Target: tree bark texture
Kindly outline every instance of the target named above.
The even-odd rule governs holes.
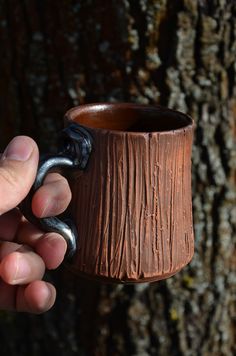
[[[236,5],[234,0],[119,0],[50,1],[40,0],[0,0],[0,109],[1,117],[0,126],[1,148],[16,134],[28,134],[36,139],[43,151],[54,147],[58,130],[62,127],[62,116],[68,108],[85,102],[108,101],[130,101],[144,103],[156,103],[186,112],[194,117],[196,125],[194,146],[192,156],[193,167],[192,176],[195,240],[195,255],[189,266],[175,276],[165,281],[135,286],[108,285],[91,282],[75,277],[63,268],[46,276],[57,285],[58,295],[56,306],[45,315],[37,316],[2,312],[0,334],[2,355],[105,355],[192,355],[235,355],[236,317],[235,298],[236,294],[235,253],[236,227],[236,207],[235,174],[236,100],[235,66],[236,52]]]

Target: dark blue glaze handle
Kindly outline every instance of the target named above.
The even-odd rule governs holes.
[[[20,209],[24,216],[32,223],[44,231],[49,232],[57,232],[63,236],[67,243],[67,250],[66,257],[71,258],[76,251],[78,238],[77,229],[72,220],[68,218],[63,220],[56,217],[38,218],[33,214],[31,206],[32,204],[32,198],[34,194],[43,184],[44,180],[48,173],[57,172],[62,173],[66,170],[76,169],[85,170],[92,148],[92,138],[86,129],[76,124],[71,124],[70,126],[63,130],[60,139],[60,147],[58,155],[47,155],[41,156],[35,181],[30,192],[23,202],[20,205]]]

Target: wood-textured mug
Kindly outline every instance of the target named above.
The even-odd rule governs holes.
[[[194,247],[191,186],[191,157],[194,122],[188,115],[158,106],[153,106],[125,103],[102,103],[77,106],[68,111],[65,116],[65,129],[62,136],[62,147],[59,155],[43,157],[39,166],[38,175],[31,193],[23,204],[22,209],[28,219],[47,231],[57,231],[64,236],[68,244],[69,268],[77,274],[105,281],[125,283],[148,282],[156,281],[172,276],[189,263],[193,255]],[[61,220],[57,218],[36,219],[31,212],[31,197],[43,182],[46,174],[57,169],[64,170],[70,168],[66,174],[72,191],[72,200],[69,210],[70,220]]]

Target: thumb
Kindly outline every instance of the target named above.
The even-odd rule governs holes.
[[[37,146],[33,139],[25,136],[17,136],[10,142],[2,156],[0,162],[0,215],[16,207],[27,195],[34,181],[37,171],[39,154]]]

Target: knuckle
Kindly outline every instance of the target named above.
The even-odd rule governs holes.
[[[68,197],[70,194],[70,187],[68,182],[66,178],[58,175],[57,179],[53,179],[53,177],[50,178],[52,179],[47,180],[44,185],[47,190],[53,190],[54,194],[55,195],[60,197],[60,199],[68,198]]]
[[[58,173],[49,173],[45,179],[45,183],[52,183],[63,182],[67,182],[66,178],[60,174]]]

